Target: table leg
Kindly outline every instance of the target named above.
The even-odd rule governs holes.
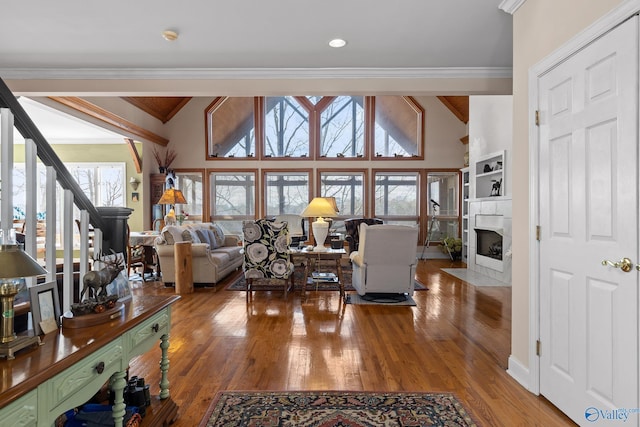
[[[165,399],[170,396],[169,389],[169,382],[168,378],[169,362],[168,354],[169,342],[169,338],[168,334],[163,334],[161,337],[161,341],[160,346],[162,354],[160,364],[161,376],[160,387],[160,391],[159,395],[160,399]]]
[[[344,297],[345,293],[344,286],[343,274],[341,265],[341,261],[340,259],[336,259],[336,266],[339,284],[340,296]]]
[[[111,388],[114,393],[114,404],[112,408],[112,415],[115,427],[123,427],[123,421],[126,411],[126,406],[124,402],[124,390],[126,386],[125,375],[126,377],[126,371],[118,371],[111,376],[110,381]]]

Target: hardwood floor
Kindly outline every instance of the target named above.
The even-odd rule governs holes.
[[[209,288],[197,288],[193,294],[185,295],[173,306],[169,374],[171,395],[180,408],[175,427],[192,427],[198,424],[216,393],[221,390],[334,390],[454,392],[481,426],[555,426],[576,425],[544,399],[529,393],[505,372],[510,351],[511,287],[475,287],[441,271],[442,267],[462,266],[446,260],[419,261],[417,279],[430,289],[414,293],[415,307],[397,307],[343,304],[336,291],[308,291],[303,301],[300,292],[291,292],[285,301],[282,291],[256,291],[248,302],[244,292],[224,290],[229,280]],[[144,376],[153,393],[158,393],[160,349],[133,360],[130,367],[131,375]],[[134,294],[175,293],[158,282],[133,282]]]

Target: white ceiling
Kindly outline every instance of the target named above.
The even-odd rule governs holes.
[[[151,93],[138,96],[205,96],[206,78],[220,79],[212,93],[238,85],[234,90],[260,94],[246,78],[267,76],[264,87],[288,90],[297,86],[294,82],[280,87],[274,78],[323,76],[338,80],[346,77],[344,85],[322,83],[314,87],[321,95],[324,90],[366,92],[376,85],[357,89],[365,78],[407,81],[396,90],[403,94],[417,88],[415,79],[427,79],[446,78],[510,77],[512,62],[512,16],[500,9],[507,0],[326,0],[313,3],[307,0],[114,0],[105,3],[82,0],[31,0],[3,2],[0,23],[0,78],[14,83],[65,80],[108,96],[131,94],[139,88]],[[122,141],[122,137],[24,98],[22,104],[46,138],[53,143],[93,140],[98,142]],[[110,88],[109,80],[143,78],[118,93]],[[15,93],[30,96],[48,96],[46,82],[44,87],[28,88]],[[347,40],[346,48],[331,49],[327,42],[336,36]],[[160,34],[167,28],[179,33],[178,41],[168,42]],[[180,93],[171,93],[179,84],[179,78],[194,82]],[[81,90],[67,85],[67,94],[82,96]]]
[[[82,0],[31,0],[3,2],[0,29],[0,76],[17,76],[21,72],[59,73],[82,70],[87,73],[92,69],[141,70],[184,70],[332,68],[381,68],[385,69],[438,68],[455,68],[510,69],[512,62],[512,16],[498,8],[503,0],[326,0],[313,3],[307,0],[201,0],[175,1],[161,0],[113,0],[107,3]],[[328,48],[327,42],[336,36],[347,40],[347,46],[341,49]],[[160,34],[165,28],[179,32],[179,39],[174,42],[165,41]]]

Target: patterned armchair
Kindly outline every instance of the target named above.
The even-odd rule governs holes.
[[[288,226],[286,222],[277,222],[265,219],[260,219],[253,221],[243,221],[243,236],[244,258],[243,268],[247,289],[248,298],[254,281],[262,279],[280,279],[284,281],[284,293],[286,299],[289,288],[294,285],[294,265],[291,261],[289,250],[289,237]]]
[[[357,251],[359,246],[359,232],[360,224],[363,223],[370,225],[383,224],[383,220],[376,218],[352,218],[344,220],[345,230],[345,239],[347,242],[349,250],[348,251],[349,255],[352,252]]]

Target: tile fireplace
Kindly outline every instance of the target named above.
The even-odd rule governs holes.
[[[511,199],[500,198],[499,200],[471,200],[469,206],[469,228],[470,232],[468,261],[467,268],[505,283],[511,283],[511,260],[510,251],[512,239]]]

